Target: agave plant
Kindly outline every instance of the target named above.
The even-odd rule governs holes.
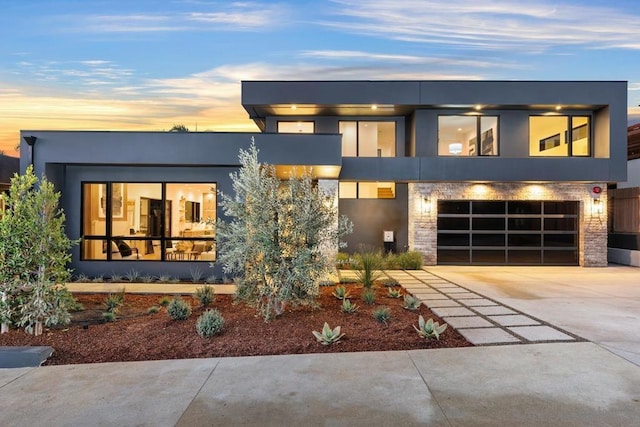
[[[414,296],[406,294],[404,298],[404,303],[403,308],[413,311],[417,310],[420,306],[421,302],[419,299]]]
[[[333,296],[340,300],[343,300],[349,297],[350,295],[349,291],[343,286],[342,285],[337,285],[332,293]]]
[[[338,326],[332,330],[326,321],[321,332],[312,331],[312,333],[318,341],[323,345],[328,345],[339,342],[344,335],[344,333],[340,334],[340,326]]]
[[[429,318],[426,323],[422,315],[419,315],[419,329],[414,324],[413,326],[420,336],[426,339],[435,338],[439,340],[439,336],[446,330],[447,324],[440,325],[438,322],[434,322],[432,318]]]
[[[399,288],[388,288],[388,293],[389,297],[394,298],[396,299],[401,297],[402,295],[401,289]]]
[[[343,299],[341,310],[346,313],[352,313],[356,312],[358,308],[358,304],[354,304],[348,299]]]

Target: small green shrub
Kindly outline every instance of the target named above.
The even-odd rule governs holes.
[[[159,276],[158,281],[158,282],[163,283],[169,283],[171,280],[171,276],[167,274],[163,274]]]
[[[323,345],[328,345],[338,343],[345,333],[340,333],[341,328],[338,326],[332,330],[326,321],[321,332],[312,331],[312,333],[319,343]]]
[[[218,280],[215,274],[212,274],[205,278],[205,283],[210,284],[215,284]]]
[[[123,276],[117,273],[112,273],[110,278],[110,282],[115,283],[124,281],[123,280]]]
[[[213,287],[209,285],[205,285],[196,289],[194,296],[195,299],[199,302],[202,307],[206,307],[214,301],[216,297],[215,295],[215,291]]]
[[[122,288],[119,292],[115,294],[113,293],[109,293],[105,301],[105,305],[107,309],[107,311],[113,313],[117,313],[124,302],[125,296],[125,288]]]
[[[166,296],[162,296],[159,301],[159,304],[164,307],[168,306],[171,301],[171,298],[165,295]]]
[[[341,311],[347,313],[354,313],[358,310],[358,306],[357,305],[352,303],[349,299],[343,299],[342,302]]]
[[[90,281],[88,276],[82,273],[75,277],[75,282],[85,282],[85,283]]]
[[[190,272],[192,283],[197,283],[201,282],[202,278],[204,273],[199,269],[190,269]]]
[[[357,263],[356,278],[362,283],[365,288],[369,288],[373,286],[375,280],[380,277],[380,271],[383,265],[381,253],[377,251],[365,251],[357,254]]]
[[[108,311],[102,313],[102,318],[107,322],[114,322],[116,319],[116,313],[114,312]]]
[[[422,268],[423,262],[423,257],[421,253],[416,251],[407,251],[409,252],[402,253],[398,255],[398,264],[401,269],[408,270],[417,270]]]
[[[332,293],[333,296],[340,300],[343,300],[350,297],[350,293],[349,292],[344,286],[340,285],[337,285]]]
[[[218,310],[214,309],[205,311],[197,320],[196,325],[197,334],[204,338],[209,338],[220,333],[222,330],[224,323],[224,319]]]
[[[152,283],[155,281],[155,277],[151,275],[145,275],[141,277],[142,282],[145,283]]]
[[[340,277],[340,278],[339,282],[342,284],[348,284],[357,283],[359,282],[358,279],[351,277]]]
[[[134,269],[132,269],[127,272],[125,278],[126,276],[127,281],[132,282],[136,282],[139,280],[140,276],[140,272]]]
[[[398,269],[399,267],[398,259],[398,255],[394,253],[390,252],[388,253],[387,253],[383,260],[384,264],[384,268],[390,270]]]
[[[419,299],[412,295],[406,294],[404,298],[404,303],[403,308],[413,311],[417,310],[420,306],[421,305],[421,301]]]
[[[91,281],[94,283],[103,283],[104,281],[104,277],[101,275],[97,276],[95,276]]]
[[[392,287],[388,288],[388,293],[389,297],[394,298],[400,298],[402,297],[402,293],[401,288],[390,288]]]
[[[372,305],[375,303],[375,292],[371,289],[365,289],[363,292],[362,297],[363,301],[367,304]]]
[[[179,297],[174,297],[171,301],[167,307],[167,312],[170,318],[174,320],[184,320],[188,319],[191,313],[191,307],[189,303],[183,300]]]
[[[431,338],[435,338],[439,341],[439,337],[446,329],[448,324],[439,325],[439,322],[434,322],[432,318],[428,319],[426,323],[422,315],[419,315],[419,327],[412,325],[419,335],[423,338],[427,339]]]
[[[386,287],[393,287],[400,286],[399,282],[395,279],[391,278],[384,278],[377,281],[381,284]]]
[[[160,307],[154,305],[154,306],[149,307],[147,310],[147,314],[154,314],[159,312],[160,311]]]
[[[386,325],[391,316],[390,308],[386,307],[380,307],[373,311],[373,316],[378,322],[383,323]]]
[[[319,282],[319,286],[326,287],[330,286],[334,286],[335,284],[335,282],[331,280],[323,280]]]
[[[351,269],[353,265],[353,259],[350,254],[349,254],[342,252],[338,252],[336,255],[336,268],[339,269]]]

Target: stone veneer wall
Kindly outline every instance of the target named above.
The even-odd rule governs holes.
[[[410,183],[408,193],[409,212],[408,235],[409,248],[420,252],[424,255],[425,265],[437,265],[437,200],[528,200],[579,201],[579,264],[585,267],[602,267],[607,265],[607,204],[606,183],[575,184],[571,183],[530,184],[524,183],[492,183],[482,184],[450,182],[446,183]],[[599,214],[592,214],[593,199],[591,189],[596,186],[603,188],[600,197],[603,212]]]

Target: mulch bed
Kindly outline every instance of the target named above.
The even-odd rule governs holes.
[[[171,359],[314,353],[351,352],[464,347],[471,346],[455,329],[448,328],[438,341],[421,339],[412,326],[418,324],[418,315],[443,322],[423,305],[417,312],[403,309],[403,298],[395,299],[387,296],[387,287],[375,286],[376,300],[375,305],[366,305],[362,299],[362,285],[345,285],[351,294],[351,301],[359,305],[359,310],[352,314],[340,312],[341,302],[331,295],[334,286],[321,287],[320,308],[300,307],[289,309],[281,316],[267,323],[252,308],[240,303],[234,305],[232,295],[218,295],[211,307],[219,310],[225,319],[224,329],[220,335],[205,340],[197,334],[195,324],[198,317],[204,310],[189,296],[182,297],[191,303],[194,311],[188,320],[176,321],[170,319],[164,308],[154,314],[146,314],[148,308],[159,303],[161,295],[145,295],[127,294],[117,320],[113,323],[105,323],[102,319],[106,294],[75,294],[86,310],[73,314],[72,322],[68,327],[46,329],[42,336],[36,337],[19,330],[0,335],[0,346],[46,345],[54,348],[54,355],[45,363],[49,365]],[[340,325],[345,336],[340,343],[324,346],[317,342],[310,332],[322,330],[325,321],[332,327]],[[373,311],[380,306],[390,307],[391,318],[387,325],[377,322],[373,317]]]

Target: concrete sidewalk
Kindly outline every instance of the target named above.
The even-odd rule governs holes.
[[[0,426],[117,425],[173,426],[228,425],[414,426],[420,425],[443,426],[586,426],[636,426],[640,417],[640,368],[591,343],[554,343],[453,349],[226,358],[75,365],[0,370]]]

